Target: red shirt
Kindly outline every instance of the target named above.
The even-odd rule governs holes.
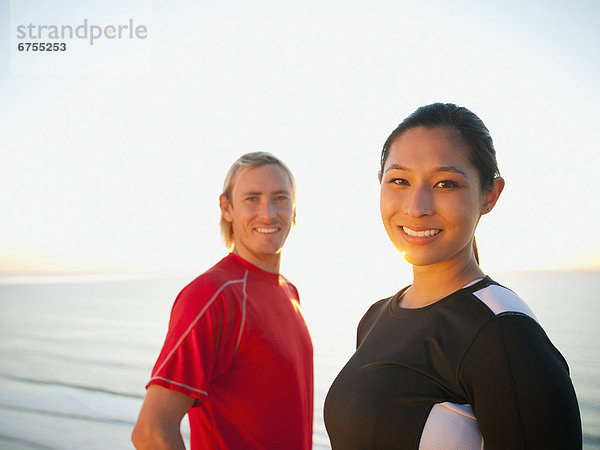
[[[235,254],[230,254],[183,289],[175,301],[164,345],[153,370],[150,382],[185,394],[197,400],[189,411],[192,449],[209,448],[238,449],[311,449],[313,412],[313,350],[311,338],[299,308],[297,289],[281,275],[263,271]]]

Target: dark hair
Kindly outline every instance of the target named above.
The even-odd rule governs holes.
[[[494,145],[489,131],[481,119],[475,114],[466,108],[450,103],[434,103],[419,108],[404,120],[390,135],[384,143],[381,155],[381,173],[383,174],[385,163],[389,154],[390,148],[394,141],[407,130],[421,126],[428,128],[437,128],[444,127],[456,130],[469,150],[469,159],[471,163],[478,171],[482,189],[487,190],[491,188],[494,180],[499,174]]]

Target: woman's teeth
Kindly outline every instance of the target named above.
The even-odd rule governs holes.
[[[416,231],[404,226],[402,228],[404,232],[410,236],[417,237],[429,237],[434,236],[441,232],[441,229],[432,229],[420,231]]]

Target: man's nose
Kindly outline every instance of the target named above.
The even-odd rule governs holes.
[[[276,216],[275,207],[275,206],[272,200],[270,199],[266,199],[266,200],[262,202],[260,208],[259,212],[261,217],[263,218],[270,219]]]

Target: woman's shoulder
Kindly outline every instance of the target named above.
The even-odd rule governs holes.
[[[488,276],[479,282],[470,287],[470,293],[482,303],[488,309],[496,316],[511,314],[522,315],[529,317],[537,322],[536,316],[523,299],[510,289],[496,282]]]
[[[361,320],[361,322],[366,319],[372,318],[380,316],[382,312],[386,310],[386,308],[390,307],[393,302],[397,301],[403,294],[409,286],[407,286],[393,295],[377,301],[371,305]]]
[[[362,335],[363,336],[370,330],[379,317],[391,308],[391,303],[397,300],[407,288],[405,288],[397,293],[389,297],[379,300],[370,306],[359,322],[358,331],[359,343]]]

